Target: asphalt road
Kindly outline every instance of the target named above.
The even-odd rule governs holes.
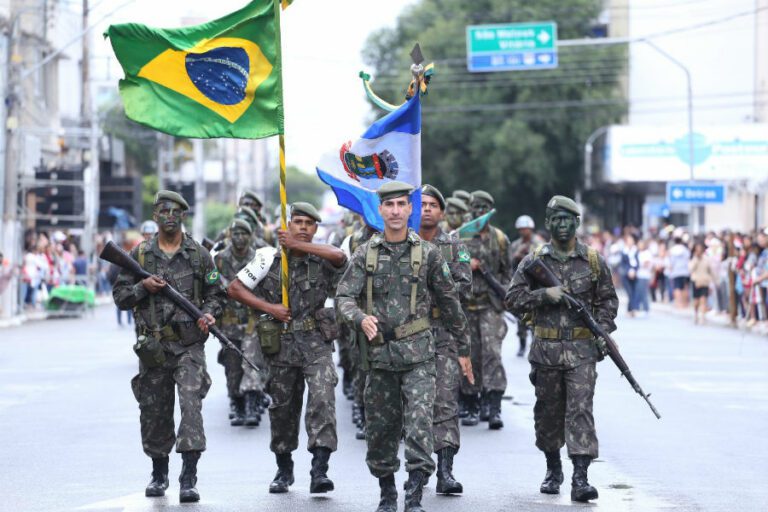
[[[516,355],[512,329],[504,347],[510,385],[503,408],[504,430],[491,433],[484,425],[463,429],[462,449],[456,458],[455,475],[464,484],[465,494],[457,498],[434,495],[434,477],[422,503],[428,511],[553,511],[565,508],[597,508],[613,511],[692,510],[768,510],[768,442],[768,339],[718,327],[696,327],[686,319],[660,313],[644,319],[620,318],[616,337],[633,372],[663,415],[659,422],[608,361],[600,364],[595,410],[601,455],[591,468],[590,481],[600,490],[600,498],[591,505],[574,504],[569,501],[569,464],[561,496],[547,496],[537,493],[544,471],[543,456],[534,448],[532,417],[533,390],[527,380],[528,364]],[[117,327],[113,308],[105,305],[86,318],[39,321],[0,331],[0,438],[2,442],[0,474],[0,511],[114,510],[285,511],[374,511],[378,500],[378,486],[364,464],[365,442],[355,440],[349,404],[340,394],[337,402],[340,448],[332,457],[329,475],[336,482],[336,491],[320,497],[308,494],[310,454],[303,448],[295,453],[297,481],[288,495],[271,495],[266,491],[276,469],[270,450],[268,423],[253,429],[229,427],[223,370],[216,362],[217,341],[208,341],[209,372],[215,382],[203,408],[209,447],[199,464],[200,503],[181,506],[178,502],[179,455],[171,455],[171,486],[165,498],[147,500],[143,495],[152,464],[141,452],[137,408],[128,383],[136,371],[131,329]],[[407,475],[402,471],[397,476],[399,488]]]

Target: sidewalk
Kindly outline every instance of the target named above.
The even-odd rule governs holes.
[[[721,314],[714,311],[710,311],[705,315],[706,319],[706,325],[723,327],[741,330],[755,334],[762,335],[768,335],[768,322],[761,322],[752,326],[748,326],[746,320],[742,319],[737,319],[737,326],[730,325],[730,317],[726,314]],[[689,319],[693,326],[693,313],[692,304],[685,309],[677,309],[670,303],[651,302],[651,312],[659,312],[680,317]]]
[[[44,320],[48,318],[48,312],[44,310],[32,310],[4,319],[0,317],[0,329],[20,326],[28,322]],[[106,305],[113,305],[113,299],[109,294],[104,296],[97,296],[95,299],[95,307],[98,307]]]

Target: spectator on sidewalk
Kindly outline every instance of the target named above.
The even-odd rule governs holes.
[[[648,246],[648,241],[642,240],[638,242],[637,253],[638,267],[636,272],[635,295],[635,305],[638,311],[643,312],[646,316],[649,312],[649,288],[654,270],[653,266],[654,260],[653,256]]]
[[[651,294],[651,299],[653,302],[668,303],[668,281],[666,273],[667,253],[667,248],[664,242],[657,244],[657,251],[652,260],[652,274],[650,286]]]
[[[624,238],[624,248],[622,252],[621,263],[619,269],[622,286],[627,294],[628,298],[628,313],[633,318],[637,309],[636,297],[637,271],[639,266],[638,255],[637,240],[634,234],[627,234]]]
[[[695,243],[693,254],[689,262],[690,279],[693,284],[693,297],[694,319],[695,324],[699,323],[704,324],[708,307],[708,303],[709,291],[712,284],[717,278],[710,259],[705,253],[706,247],[704,243],[700,241]]]
[[[667,273],[672,283],[673,291],[673,298],[675,307],[680,309],[687,308],[689,300],[689,287],[690,275],[689,264],[691,257],[690,251],[683,242],[682,236],[682,232],[676,232],[673,245],[669,251],[668,266]]]
[[[75,283],[82,286],[88,286],[88,259],[85,252],[81,250],[78,251],[73,245],[73,251],[76,251],[78,255],[74,260],[73,265],[75,273]]]

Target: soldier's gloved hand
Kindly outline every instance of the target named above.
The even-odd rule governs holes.
[[[598,360],[601,361],[608,355],[608,348],[607,343],[605,339],[601,337],[596,337],[595,344],[598,350],[599,355]]]
[[[557,286],[553,287],[545,288],[545,297],[547,301],[552,304],[557,304],[563,301],[564,291],[562,286]]]
[[[145,289],[151,294],[155,294],[160,292],[166,285],[166,281],[155,275],[146,278],[141,281]]]

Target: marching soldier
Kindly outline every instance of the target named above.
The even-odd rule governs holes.
[[[337,309],[345,320],[364,332],[367,339],[370,369],[365,387],[367,462],[370,472],[379,479],[381,498],[377,512],[395,512],[397,508],[397,492],[394,475],[401,465],[397,456],[400,439],[404,435],[406,466],[409,476],[406,486],[405,512],[422,512],[421,502],[423,485],[435,467],[431,454],[434,446],[432,430],[435,389],[435,343],[430,327],[430,308],[433,303],[440,308],[445,327],[457,339],[467,339],[466,322],[448,266],[437,247],[420,239],[416,233],[408,229],[408,220],[413,208],[410,195],[414,187],[392,180],[378,190],[380,201],[379,211],[384,221],[385,233],[375,235],[355,252],[337,290]],[[462,371],[471,377],[471,369],[466,365]]]
[[[204,343],[208,336],[208,327],[215,324],[215,317],[219,315],[225,298],[219,275],[208,251],[182,231],[182,223],[189,208],[188,204],[178,193],[160,190],[155,197],[153,218],[159,224],[159,232],[155,237],[136,246],[130,255],[153,276],[139,280],[127,271],[121,271],[113,288],[113,296],[118,307],[124,310],[133,309],[139,338],[135,349],[140,358],[139,373],[130,382],[139,405],[142,443],[145,453],[153,460],[152,478],[144,493],[149,497],[164,496],[167,487],[169,454],[175,442],[177,452],[182,454],[183,464],[180,478],[180,502],[198,502],[200,497],[195,485],[197,480],[197,463],[206,446],[202,414],[202,402],[212,383],[206,369]],[[168,284],[204,311],[204,317],[196,321],[159,292]],[[178,435],[174,431],[175,388],[178,393],[181,415]]]
[[[304,390],[308,386],[308,397],[305,418],[308,435],[308,449],[312,454],[310,493],[324,493],[334,489],[334,485],[327,475],[330,454],[337,449],[337,440],[334,390],[338,380],[332,357],[333,341],[338,335],[338,326],[333,309],[323,307],[327,298],[333,296],[336,284],[346,263],[346,257],[341,250],[332,246],[312,242],[321,218],[315,207],[308,203],[293,203],[288,231],[278,231],[279,243],[289,251],[289,309],[282,305],[281,254],[276,249],[266,248],[258,250],[255,258],[239,273],[228,289],[230,296],[250,307],[272,316],[260,318],[257,328],[262,347],[270,368],[268,391],[272,399],[269,409],[271,436],[270,448],[276,455],[278,471],[268,490],[272,493],[285,493],[294,482],[292,452],[297,448]]]
[[[472,340],[472,362],[475,380],[474,386],[466,380],[462,380],[462,391],[468,411],[468,416],[462,419],[462,425],[472,426],[487,420],[490,429],[503,429],[501,414],[501,401],[507,385],[507,381],[501,355],[502,342],[507,332],[507,327],[503,314],[503,299],[493,289],[490,280],[494,280],[504,286],[512,280],[512,265],[509,238],[500,230],[487,223],[480,232],[465,242],[471,254],[472,282],[472,295],[466,307]],[[489,212],[494,207],[494,199],[487,191],[472,192],[471,209],[473,217],[477,218]]]
[[[469,213],[469,209],[466,203],[460,199],[453,197],[451,197],[446,200],[446,204],[444,216],[445,218],[440,225],[441,230],[449,233],[459,228],[465,221],[465,216]]]
[[[599,455],[593,415],[593,398],[596,380],[596,362],[602,359],[604,340],[596,340],[582,320],[577,318],[563,299],[563,291],[573,294],[591,309],[597,322],[608,332],[614,331],[618,302],[608,266],[599,254],[576,240],[576,231],[580,223],[580,211],[575,201],[563,196],[554,196],[547,205],[545,226],[552,235],[551,242],[529,254],[521,262],[507,293],[505,303],[514,314],[520,317],[527,314],[532,316],[534,337],[529,356],[531,367],[530,380],[535,387],[536,401],[534,412],[536,446],[546,454],[547,472],[539,492],[557,495],[564,478],[559,450],[565,444],[574,467],[572,478],[571,500],[582,502],[598,498],[598,491],[589,484],[587,471],[591,461]],[[527,264],[539,257],[565,285],[556,287],[533,289],[531,282],[524,272]]]
[[[516,218],[515,227],[518,231],[519,236],[511,245],[510,250],[513,260],[512,259],[513,272],[516,270],[520,262],[534,248],[542,243],[542,241],[534,238],[535,223],[531,217],[527,215],[523,215]],[[518,357],[524,356],[527,343],[528,329],[523,319],[517,318],[517,332],[519,343]]]
[[[434,444],[434,452],[438,455],[436,492],[446,494],[463,493],[463,485],[452,476],[453,460],[460,447],[460,436],[458,412],[458,403],[461,381],[461,373],[460,360],[463,366],[471,367],[469,339],[455,339],[448,330],[444,328],[439,307],[434,303],[430,313],[433,320],[432,331],[436,344],[436,390],[433,422]],[[440,250],[450,269],[462,302],[466,302],[470,296],[472,275],[469,263],[470,259],[469,252],[458,237],[452,237],[439,228],[447,203],[439,190],[430,185],[423,185],[422,190],[422,211],[419,235],[425,240],[432,243]]]
[[[469,222],[473,218],[472,213],[469,208],[471,203],[472,198],[472,194],[464,190],[456,190],[452,193],[452,197],[458,199],[464,203],[467,207],[467,211],[463,214],[463,223]]]
[[[261,381],[257,381],[256,389],[241,390],[244,373],[242,358],[238,353],[223,345],[218,355],[218,362],[224,366],[228,395],[234,414],[231,420],[231,426],[258,426],[260,422],[261,392]],[[214,261],[220,273],[223,285],[228,286],[236,277],[239,271],[254,258],[256,250],[251,246],[252,228],[248,223],[240,219],[235,219],[229,227],[230,243],[223,251],[216,254]],[[237,346],[261,366],[263,366],[261,352],[254,340],[246,344],[246,338],[255,337],[256,316],[255,312],[233,299],[227,299],[221,318],[221,331]]]

